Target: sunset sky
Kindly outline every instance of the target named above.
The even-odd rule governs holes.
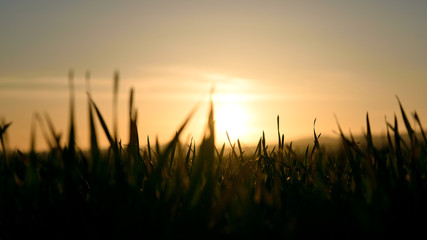
[[[316,131],[329,136],[336,136],[337,125],[334,114],[345,132],[362,133],[365,128],[365,113],[369,112],[374,133],[380,134],[386,131],[385,117],[392,122],[395,113],[400,115],[395,95],[399,96],[408,113],[416,110],[427,126],[427,42],[427,1],[190,1],[0,1],[0,120],[13,123],[8,130],[9,147],[27,150],[30,143],[30,130],[34,113],[49,113],[57,130],[63,133],[63,142],[68,136],[69,112],[68,71],[73,68],[75,75],[77,136],[80,147],[86,147],[89,140],[85,74],[88,69],[91,73],[91,92],[111,129],[112,113],[113,74],[117,69],[120,73],[119,118],[119,133],[125,144],[128,139],[128,101],[130,88],[134,86],[141,146],[145,145],[147,134],[153,139],[158,135],[160,142],[168,141],[198,101],[202,103],[182,138],[184,142],[190,135],[200,142],[207,121],[209,93],[214,85],[214,98],[219,144],[225,141],[225,129],[233,142],[239,137],[246,146],[256,143],[264,130],[271,143],[277,140],[276,116],[280,114],[280,127],[286,142],[312,136],[313,120],[317,118]],[[44,149],[46,145],[38,128],[37,149]],[[106,147],[106,141],[98,124],[98,134]]]

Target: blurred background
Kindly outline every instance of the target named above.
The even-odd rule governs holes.
[[[247,146],[257,143],[263,131],[271,142],[277,142],[276,116],[280,114],[280,127],[286,142],[313,136],[313,120],[317,117],[316,130],[324,136],[336,136],[337,127],[335,115],[344,131],[359,135],[365,128],[365,114],[369,112],[373,134],[384,134],[386,130],[385,118],[392,123],[395,113],[400,115],[396,95],[400,98],[407,112],[417,111],[422,121],[427,119],[427,24],[427,1],[249,1],[28,1],[7,1],[0,1],[0,120],[13,123],[8,130],[9,147],[29,150],[31,124],[35,112],[48,113],[65,141],[69,122],[69,109],[68,72],[73,69],[75,75],[77,136],[79,147],[86,148],[89,143],[87,101],[85,75],[88,70],[91,74],[91,92],[110,128],[112,128],[113,72],[120,71],[119,102],[119,135],[126,144],[128,137],[128,103],[130,87],[135,88],[135,105],[138,110],[138,122],[141,145],[145,145],[147,136],[154,139],[157,135],[161,143],[168,141],[198,101],[202,103],[184,135],[184,141],[192,136],[198,141],[202,140],[208,113],[209,91],[214,87],[213,99],[215,106],[218,145],[226,140],[225,130],[233,143],[238,138]],[[42,150],[47,148],[38,128],[36,149]],[[102,146],[108,146],[105,138]],[[103,134],[98,126],[98,135]]]

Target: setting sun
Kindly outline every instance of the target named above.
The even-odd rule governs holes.
[[[228,141],[226,133],[227,131],[231,141],[235,141],[238,138],[244,137],[246,131],[248,127],[247,124],[248,114],[242,104],[234,103],[229,104],[220,104],[216,107],[215,112],[215,117],[216,129],[220,142]]]
[[[0,213],[0,240],[26,237],[73,238],[84,236],[119,238],[200,239],[321,238],[384,238],[396,236],[422,236],[427,221],[421,220],[427,211],[427,176],[427,1],[355,1],[319,0],[297,1],[286,0],[246,1],[107,0],[97,1],[0,1]]]

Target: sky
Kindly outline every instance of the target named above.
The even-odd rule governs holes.
[[[145,144],[147,136],[163,143],[169,141],[196,104],[201,103],[182,138],[186,142],[192,137],[198,141],[202,139],[207,120],[210,92],[214,88],[212,99],[214,103],[218,145],[227,140],[225,130],[233,143],[239,138],[244,145],[256,144],[263,132],[273,144],[277,138],[277,116],[280,115],[280,129],[287,142],[313,136],[313,122],[316,118],[316,131],[325,136],[336,136],[337,120],[346,133],[360,134],[366,129],[365,116],[368,111],[374,134],[385,134],[387,121],[392,122],[395,114],[400,117],[396,94],[409,114],[416,110],[422,120],[427,118],[427,1],[251,1],[130,1],[17,1],[1,0],[0,8],[0,121],[13,123],[8,130],[8,143],[11,148],[28,149],[30,144],[30,134],[36,113],[49,115],[65,143],[69,121],[68,71],[73,70],[76,99],[76,121],[78,144],[83,148],[88,146],[88,116],[85,74],[90,71],[91,94],[106,119],[108,126],[112,128],[113,73],[120,71],[118,134],[126,143],[128,138],[128,102],[130,89],[134,87],[141,146]],[[36,123],[37,149],[46,149],[46,144],[42,137],[41,127]],[[107,142],[98,123],[98,135],[105,147]]]

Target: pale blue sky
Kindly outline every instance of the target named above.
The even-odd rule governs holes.
[[[311,135],[313,119],[317,117],[319,131],[332,135],[336,127],[334,113],[345,128],[359,133],[364,125],[364,114],[369,111],[377,133],[385,132],[384,115],[390,120],[398,109],[394,94],[399,96],[409,112],[417,110],[422,118],[427,118],[427,12],[427,1],[66,1],[0,1],[0,118],[14,122],[10,129],[10,141],[12,146],[27,148],[29,131],[33,111],[49,112],[62,131],[66,131],[68,111],[67,73],[70,68],[75,69],[80,113],[78,124],[81,146],[87,142],[84,73],[88,68],[92,73],[93,94],[108,116],[111,106],[111,86],[113,72],[118,69],[122,74],[121,89],[122,112],[127,113],[127,97],[130,86],[134,86],[137,94],[136,103],[140,113],[141,137],[158,134],[162,140],[168,139],[199,98],[205,100],[212,84],[217,83],[218,107],[227,99],[232,99],[235,108],[245,109],[247,136],[240,137],[249,143],[256,142],[264,129],[275,140],[275,121],[278,113],[282,120],[281,126],[288,140]],[[206,109],[202,108],[189,131],[199,138]],[[127,127],[123,125],[121,134],[126,139]],[[126,118],[120,118],[124,125],[128,122]]]

